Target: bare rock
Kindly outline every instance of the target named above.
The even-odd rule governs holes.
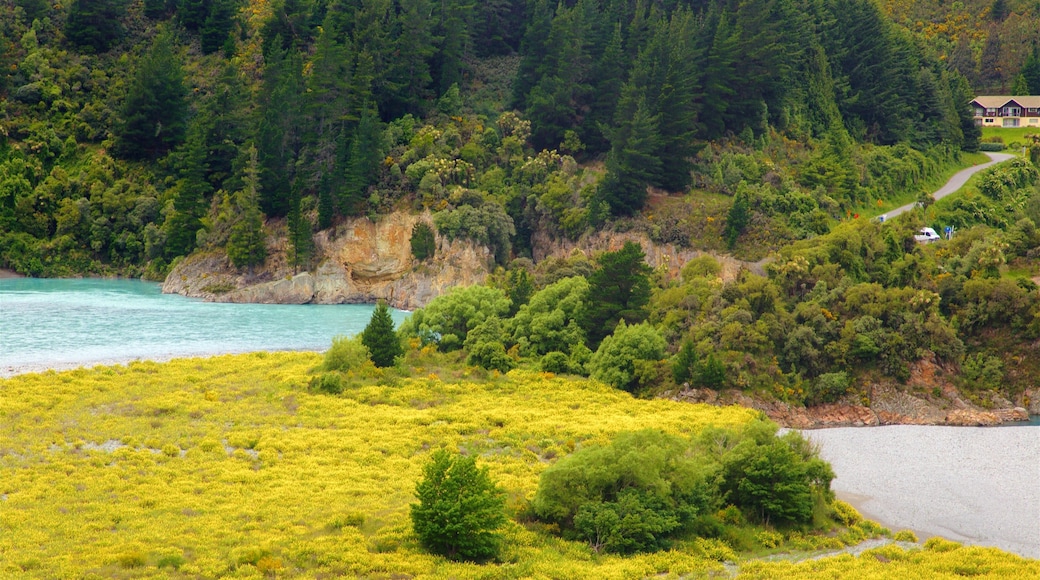
[[[222,302],[299,304],[306,303],[330,304],[386,302],[396,308],[411,309],[422,307],[435,297],[456,286],[472,285],[483,282],[494,263],[489,249],[468,241],[437,238],[437,251],[433,258],[421,263],[411,255],[411,230],[418,221],[431,219],[428,214],[417,215],[398,212],[382,217],[377,223],[361,217],[315,235],[315,261],[318,265],[313,271],[297,273],[289,266],[284,224],[276,220],[269,221],[268,259],[255,273],[242,272],[232,266],[223,251],[196,253],[179,263],[163,283],[163,291]]]

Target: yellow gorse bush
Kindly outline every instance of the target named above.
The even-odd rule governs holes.
[[[540,473],[551,460],[592,442],[604,443],[619,432],[654,427],[677,433],[694,433],[706,424],[738,425],[751,419],[753,411],[637,399],[598,383],[516,371],[486,382],[445,382],[433,375],[397,380],[395,386],[348,387],[340,397],[313,393],[306,386],[321,361],[320,355],[301,353],[250,354],[25,375],[0,382],[0,577],[253,577],[376,576],[402,573],[416,577],[633,578],[714,568],[719,565],[693,553],[670,552],[627,558],[593,555],[584,544],[569,542],[510,523],[502,562],[483,566],[454,563],[422,553],[413,534],[407,513],[422,466],[432,451],[443,446],[477,455],[516,506],[534,494]]]
[[[428,454],[441,447],[477,454],[517,510],[534,494],[540,473],[555,459],[590,443],[606,443],[618,433],[651,427],[689,435],[706,425],[735,426],[751,420],[755,411],[636,399],[596,382],[518,371],[479,382],[442,380],[432,373],[392,381],[394,386],[349,386],[339,397],[316,393],[306,388],[322,357],[306,353],[256,353],[20,376],[0,382],[0,578],[315,578],[319,577],[510,578],[647,578],[724,573],[718,560],[733,557],[725,545],[707,540],[667,552],[622,558],[595,554],[585,544],[566,541],[510,521],[505,531],[505,547],[500,562],[484,565],[456,563],[423,553],[411,530],[408,507]],[[962,570],[1037,576],[1036,563],[997,551],[960,548],[943,552],[937,549],[888,558],[899,565],[900,577]],[[864,556],[803,565],[746,565],[749,577],[802,577],[803,566],[837,566],[874,575],[878,559]]]

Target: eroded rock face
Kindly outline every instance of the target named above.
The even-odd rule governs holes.
[[[236,271],[222,251],[192,255],[177,266],[169,275],[163,285],[163,291],[222,302],[298,304],[308,303],[331,304],[385,302],[400,309],[416,309],[454,286],[482,283],[494,262],[489,250],[467,241],[449,241],[438,236],[436,257],[421,263],[412,257],[410,243],[412,228],[420,220],[429,221],[430,216],[393,213],[374,223],[366,218],[356,219],[315,235],[315,254],[318,265],[313,271],[296,273],[288,265],[282,224],[268,224],[275,231],[268,241],[268,261],[253,274]]]
[[[551,238],[543,230],[532,235],[533,256],[536,263],[550,256],[567,257],[576,249],[591,257],[594,253],[620,250],[628,240],[640,245],[646,256],[646,262],[654,269],[665,268],[671,277],[678,277],[683,266],[692,259],[705,255],[711,255],[721,266],[720,277],[726,282],[736,279],[742,269],[746,268],[757,274],[764,275],[763,262],[755,263],[744,262],[728,256],[713,254],[697,250],[678,248],[673,244],[656,244],[643,232],[619,232],[599,231],[583,236],[577,242],[564,239]]]

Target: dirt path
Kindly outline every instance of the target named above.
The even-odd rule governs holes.
[[[963,170],[952,176],[948,182],[932,194],[933,198],[938,200],[951,194],[963,187],[970,177],[976,173],[999,163],[1006,161],[1015,157],[1015,155],[1003,153],[995,153],[987,152],[986,154],[992,161],[983,164],[974,166]],[[916,201],[885,213],[886,220],[913,209],[916,205]]]

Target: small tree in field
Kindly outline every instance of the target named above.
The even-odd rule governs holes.
[[[417,484],[415,492],[420,502],[411,506],[411,517],[414,529],[422,544],[430,551],[455,560],[483,561],[498,555],[501,539],[497,531],[506,521],[504,510],[504,494],[489,477],[486,467],[478,469],[474,458],[451,454],[442,449],[435,452],[424,468],[424,479]]]
[[[386,367],[393,366],[397,357],[403,355],[403,350],[394,328],[394,324],[388,308],[385,303],[380,302],[373,313],[370,321],[362,333],[361,341],[368,349],[373,363],[378,367]]]

